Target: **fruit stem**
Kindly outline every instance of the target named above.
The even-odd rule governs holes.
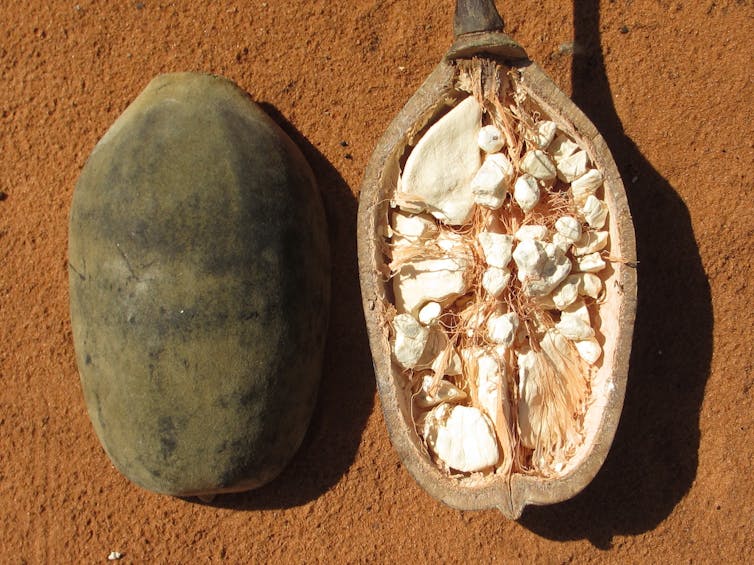
[[[454,34],[456,38],[465,34],[482,32],[503,31],[504,23],[496,8],[493,0],[457,0],[454,22]]]

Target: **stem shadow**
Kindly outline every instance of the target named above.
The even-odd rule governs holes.
[[[558,540],[589,539],[597,548],[610,549],[615,534],[637,534],[653,529],[666,518],[691,487],[697,472],[700,436],[699,413],[710,368],[713,320],[710,290],[697,247],[688,210],[670,183],[649,163],[625,133],[613,103],[600,45],[599,0],[575,0],[574,18],[576,47],[572,65],[573,99],[595,125],[610,146],[625,184],[636,231],[638,266],[638,305],[625,404],[613,445],[604,466],[589,486],[574,499],[549,507],[529,507],[520,521],[525,527],[548,538]]]

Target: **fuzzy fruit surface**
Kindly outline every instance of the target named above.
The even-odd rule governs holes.
[[[270,481],[283,469],[301,443],[316,399],[329,309],[329,255],[324,212],[311,170],[296,146],[248,96],[229,81],[207,75],[184,73],[158,76],[122,114],[94,149],[75,188],[70,221],[69,251],[71,316],[76,356],[87,406],[95,431],[116,467],[133,482],[153,491],[182,496],[251,489]]]

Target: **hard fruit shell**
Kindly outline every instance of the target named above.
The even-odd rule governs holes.
[[[311,170],[295,144],[244,92],[225,79],[202,74],[186,73],[158,76],[122,114],[94,149],[76,186],[71,210],[69,248],[71,314],[74,344],[85,400],[95,431],[115,466],[130,480],[155,492],[186,496],[253,489],[271,480],[283,469],[301,443],[312,412],[319,382],[329,308],[330,264],[324,211]]]
[[[400,368],[392,361],[388,333],[390,314],[387,306],[392,300],[392,291],[385,279],[384,235],[389,204],[400,173],[401,163],[422,132],[464,96],[454,89],[454,58],[479,56],[505,60],[520,73],[520,84],[531,100],[586,149],[592,163],[604,173],[605,200],[610,210],[608,225],[612,256],[632,260],[636,257],[633,225],[623,185],[612,157],[603,139],[585,115],[557,87],[538,66],[525,58],[525,53],[506,34],[482,32],[461,37],[389,126],[371,157],[360,192],[358,227],[358,246],[361,289],[378,389],[389,436],[407,470],[428,493],[452,507],[465,510],[497,508],[506,516],[517,519],[525,506],[553,504],[573,497],[591,481],[605,460],[617,427],[624,399],[636,306],[636,269],[627,262],[613,262],[608,270],[605,301],[601,308],[601,331],[605,337],[603,365],[593,379],[592,389],[595,400],[587,411],[585,427],[586,440],[561,478],[551,479],[515,474],[509,479],[493,474],[455,478],[443,473],[431,460],[413,423],[409,385]]]

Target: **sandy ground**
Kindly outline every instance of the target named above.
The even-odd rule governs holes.
[[[505,520],[496,512],[458,512],[431,499],[409,478],[388,441],[376,392],[359,297],[354,234],[358,188],[369,156],[388,123],[440,59],[451,40],[452,2],[382,0],[258,2],[33,2],[0,5],[0,525],[0,563],[86,563],[104,561],[111,550],[124,553],[123,562],[387,562],[416,561],[535,563],[751,562],[754,545],[752,315],[754,221],[752,87],[754,12],[751,1],[578,0],[574,3],[548,0],[499,3],[509,29],[563,89],[572,94],[608,140],[626,184],[638,239],[640,299],[625,411],[607,463],[592,484],[573,500],[554,507],[528,509],[519,523]],[[211,506],[152,494],[129,483],[110,465],[89,424],[75,367],[68,310],[66,246],[68,215],[74,183],[96,141],[156,73],[197,69],[230,77],[266,106],[301,146],[316,171],[329,210],[334,250],[334,302],[320,399],[306,442],[281,478],[257,492],[218,498]]]

